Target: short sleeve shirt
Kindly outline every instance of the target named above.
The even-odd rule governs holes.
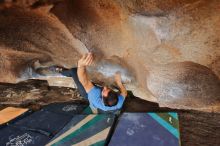
[[[101,94],[101,89],[95,86],[88,92],[88,99],[90,103],[91,108],[96,108],[100,109],[104,111],[116,110],[121,108],[123,104],[125,98],[121,95],[118,96],[118,103],[114,106],[108,107],[110,106],[105,106],[105,104],[103,102]]]

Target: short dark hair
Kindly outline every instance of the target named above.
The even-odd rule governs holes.
[[[111,90],[110,90],[107,97],[103,97],[103,101],[106,106],[111,106],[109,107],[114,106],[118,103],[118,95],[115,91]]]

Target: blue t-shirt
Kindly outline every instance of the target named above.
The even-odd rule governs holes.
[[[114,106],[108,107],[110,106],[105,106],[105,105],[102,100],[101,91],[101,89],[95,86],[88,92],[88,99],[90,103],[91,108],[96,108],[100,109],[104,111],[116,110],[121,108],[123,104],[124,100],[124,97],[121,95],[118,96],[118,103]]]

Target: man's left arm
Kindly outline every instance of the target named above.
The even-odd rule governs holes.
[[[125,87],[122,83],[121,78],[121,74],[120,73],[116,73],[115,76],[115,81],[119,89],[122,96],[125,97],[127,96],[127,91]]]

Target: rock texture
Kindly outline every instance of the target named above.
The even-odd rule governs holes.
[[[189,62],[182,62],[180,63],[172,63],[160,66],[154,67],[147,78],[147,83],[149,88],[154,94],[158,99],[160,106],[185,109],[194,109],[211,111],[219,110],[220,106],[219,98],[220,94],[220,82],[217,76],[208,68],[204,66],[195,63]]]
[[[61,87],[49,87],[47,81],[42,81],[30,80],[28,81],[22,82],[15,85],[13,84],[1,84],[0,87],[0,109],[4,107],[11,106],[26,107],[31,109],[36,110],[40,109],[41,107],[50,103],[59,102],[73,102],[77,100],[78,101],[85,102],[80,96],[76,89],[67,88]]]
[[[42,13],[38,11],[32,11],[26,10],[19,8],[14,7],[12,8],[5,8],[0,11],[0,52],[0,77],[1,75],[0,82],[16,83],[22,80],[26,80],[35,76],[37,76],[33,67],[35,62],[39,62],[42,66],[47,65],[45,66],[56,64],[61,66],[70,67],[75,65],[78,59],[77,57],[85,51],[86,51],[86,47],[78,40],[73,37],[67,29],[58,19],[51,15]]]
[[[68,68],[76,66],[76,60],[84,53],[90,51],[94,53],[96,58],[96,64],[89,69],[92,80],[111,83],[111,77],[116,71],[121,71],[123,80],[126,84],[127,88],[133,91],[135,95],[146,100],[157,101],[162,106],[206,110],[210,111],[218,109],[220,100],[219,69],[220,63],[220,26],[220,0],[163,0],[165,1],[153,0],[148,1],[142,0],[98,0],[94,1],[90,0],[58,0],[54,1],[46,0],[34,0],[30,2],[25,1],[19,2],[8,2],[6,6],[1,6],[0,19],[0,37],[1,82],[16,82],[41,75],[35,72],[36,67],[35,62],[39,60],[39,67],[49,66],[54,64]],[[190,61],[195,63],[182,63],[182,62]],[[16,6],[23,8],[12,8]]]
[[[132,86],[127,87],[134,91],[135,95],[147,100],[155,101],[159,102],[161,106],[169,106],[177,108],[192,108],[214,110],[210,107],[219,107],[220,97],[220,90],[218,66],[218,58],[220,54],[219,47],[220,44],[219,39],[220,14],[215,12],[220,12],[219,8],[220,2],[215,0],[209,1],[198,1],[182,0],[181,2],[173,0],[167,0],[160,2],[156,0],[150,1],[138,1],[132,0],[128,1],[111,1],[99,0],[94,2],[90,1],[73,1],[69,0],[58,4],[51,10],[67,27],[73,35],[82,41],[90,51],[95,52],[96,55],[104,58],[108,58],[115,55],[127,64],[127,68],[133,78]],[[177,63],[184,61],[191,61],[196,63],[181,63]],[[107,66],[103,69],[111,70],[112,66]],[[157,98],[156,100],[152,97],[151,92]],[[211,69],[216,73],[218,77],[215,76]],[[174,95],[170,96],[171,89]],[[104,75],[109,76],[109,72]],[[173,62],[176,62],[174,66]]]

